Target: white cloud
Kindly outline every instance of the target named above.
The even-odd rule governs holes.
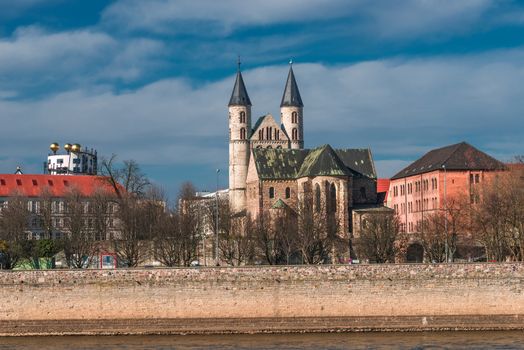
[[[47,89],[63,89],[71,86],[73,82],[77,85],[90,85],[97,82],[115,79],[122,79],[126,81],[131,81],[140,77],[154,64],[159,64],[153,57],[161,57],[164,47],[163,43],[149,39],[130,39],[118,41],[108,34],[94,30],[86,29],[58,32],[50,32],[36,26],[18,28],[12,37],[0,39],[0,90],[14,91],[19,90],[23,93],[28,89],[43,85]]]
[[[305,129],[306,145],[311,147],[328,142],[337,147],[371,147],[381,175],[390,175],[407,162],[415,159],[432,148],[465,140],[504,159],[524,152],[524,144],[520,143],[524,124],[524,98],[521,86],[524,79],[524,49],[476,55],[422,59],[395,59],[329,67],[318,64],[297,64],[294,69],[305,106]],[[186,176],[193,165],[227,164],[227,104],[234,80],[231,76],[226,79],[196,87],[182,79],[166,79],[135,90],[117,94],[107,89],[77,90],[36,101],[0,101],[0,115],[2,119],[2,135],[0,149],[9,150],[9,158],[45,157],[47,145],[52,141],[80,143],[98,148],[103,154],[117,153],[122,158],[133,158],[142,164],[164,166],[176,164],[185,171],[172,176]],[[253,124],[258,115],[270,112],[278,118],[280,100],[288,66],[268,66],[244,72],[244,77],[253,105]],[[0,171],[12,171],[0,163]]]

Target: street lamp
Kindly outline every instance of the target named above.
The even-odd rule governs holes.
[[[218,247],[219,241],[218,237],[219,225],[219,200],[218,196],[219,184],[219,177],[220,169],[216,169],[216,190],[215,194],[216,198],[215,208],[216,212],[216,220],[215,225],[216,223],[215,232],[215,265],[218,266],[219,264],[219,251]]]
[[[442,167],[444,170],[444,212],[445,214],[444,219],[445,237],[446,235],[445,248],[445,253],[446,263],[450,262],[449,261],[449,253],[448,238],[447,217],[447,173],[445,164],[443,164]]]

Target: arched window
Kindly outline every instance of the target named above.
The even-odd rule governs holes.
[[[240,139],[243,140],[246,138],[246,132],[245,128],[241,128],[240,131]]]
[[[316,184],[315,187],[315,208],[316,212],[320,212],[321,202],[321,195],[320,188],[319,184]]]
[[[286,199],[290,198],[290,188],[288,187],[286,187],[285,192],[285,197]]]
[[[275,196],[275,194],[274,187],[270,187],[269,190],[269,198],[274,198]]]
[[[240,123],[245,123],[246,121],[246,115],[244,111],[241,111],[240,114]]]
[[[367,199],[366,191],[365,187],[360,187],[360,194],[362,199],[365,200]]]
[[[334,183],[333,182],[330,186],[330,212],[334,213],[335,212],[336,212],[337,203],[336,194],[336,187]]]
[[[261,128],[259,131],[259,140],[263,140],[264,139],[263,135],[264,136],[263,130]]]
[[[295,128],[293,128],[292,131],[292,140],[298,140],[298,130]]]
[[[298,123],[298,119],[297,112],[292,112],[292,123]]]

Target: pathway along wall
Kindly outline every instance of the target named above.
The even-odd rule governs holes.
[[[387,330],[498,329],[524,329],[524,265],[516,263],[499,264],[381,265],[273,267],[112,270],[0,272],[0,335],[52,334],[138,334],[260,332],[295,332]]]

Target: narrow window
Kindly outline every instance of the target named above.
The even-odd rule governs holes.
[[[298,122],[297,113],[298,112],[292,112],[292,123],[296,123]]]
[[[275,194],[274,187],[270,187],[269,190],[269,198],[274,198]]]
[[[285,192],[285,198],[288,199],[290,198],[290,188],[288,187],[286,187]]]
[[[366,192],[366,191],[365,187],[361,187],[360,190],[360,194],[362,199],[365,200],[367,199]]]
[[[330,211],[331,213],[335,213],[337,208],[336,189],[336,187],[334,183],[333,182],[330,186]]]
[[[246,133],[245,128],[241,128],[240,131],[240,139],[243,140],[246,138]]]
[[[475,183],[479,183],[480,181],[480,179],[479,174],[476,174],[475,177]]]
[[[245,123],[246,121],[246,116],[244,111],[241,111],[240,114],[240,123]]]
[[[316,184],[315,187],[315,208],[317,213],[320,212],[321,201],[321,197],[320,188],[319,184]]]
[[[292,140],[297,140],[298,138],[298,132],[296,128],[293,128],[292,133]]]
[[[262,129],[260,130],[259,131],[259,140],[263,140],[263,138],[264,134]]]

